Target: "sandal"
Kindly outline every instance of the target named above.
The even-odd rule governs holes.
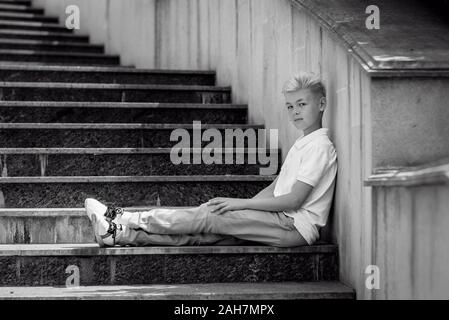
[[[116,242],[116,238],[117,230],[122,230],[122,226],[120,225],[117,226],[117,224],[111,221],[106,221],[110,224],[109,225],[108,229],[104,235],[97,234],[97,232],[95,231],[95,235],[96,241],[100,246],[101,247],[111,246],[115,246]],[[96,217],[94,216],[92,221],[95,229],[96,231],[98,221]],[[104,239],[111,237],[112,235],[112,244],[108,243],[109,244],[105,244]]]
[[[123,208],[112,205],[110,206],[108,206],[106,211],[104,215],[106,219],[108,222],[112,222],[116,217],[118,215],[122,215],[124,212]]]

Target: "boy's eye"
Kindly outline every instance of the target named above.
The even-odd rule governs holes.
[[[290,104],[288,107],[287,105],[287,109],[289,109],[289,110],[293,108]]]

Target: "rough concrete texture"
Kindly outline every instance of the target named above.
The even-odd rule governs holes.
[[[47,183],[2,184],[1,189],[5,200],[4,207],[14,208],[69,207],[82,207],[86,198],[95,198],[107,202],[112,201],[121,206],[146,206],[159,204],[165,206],[196,206],[218,196],[227,197],[240,197],[243,193],[248,197],[254,196],[262,189],[270,184],[270,180],[243,182],[222,181],[210,182],[164,182],[133,183],[109,183],[105,182],[91,183]]]
[[[49,83],[45,85],[24,85],[21,83],[14,83],[7,86],[0,85],[0,95],[4,101],[20,100],[29,101],[99,101],[122,102],[147,102],[190,103],[230,103],[230,90],[211,87],[199,88],[195,90],[188,87],[180,88],[176,90],[162,88],[148,87],[134,88],[117,85],[107,85],[91,87],[73,84],[61,85],[57,88],[55,84]]]
[[[155,84],[182,84],[203,85],[210,86],[215,85],[215,73],[211,71],[209,72],[189,72],[183,71],[168,73],[170,72],[143,70],[136,69],[126,70],[118,68],[98,67],[78,67],[62,66],[58,67],[46,66],[30,66],[6,67],[0,67],[0,77],[6,81],[29,81],[52,82],[98,83]],[[69,43],[66,45],[73,50],[73,45],[84,46],[87,44],[79,43]]]
[[[166,108],[132,108],[132,104],[127,108],[103,108],[87,107],[83,108],[55,107],[48,108],[42,107],[0,107],[0,118],[2,122],[39,123],[47,123],[56,121],[70,123],[93,123],[97,122],[110,123],[191,123],[194,121],[201,121],[204,123],[246,123],[246,114],[247,110],[239,108],[233,109],[208,109],[199,107],[196,109]]]
[[[42,159],[43,155],[9,155],[5,157],[0,165],[0,169],[7,170],[7,176],[13,177],[36,176],[124,176],[139,175],[139,176],[152,175],[223,175],[227,174],[240,175],[258,175],[260,164],[248,164],[248,156],[243,156],[245,159],[245,164],[223,164],[212,165],[200,164],[192,164],[174,165],[170,159],[170,154],[107,155],[81,154],[72,154],[70,155],[49,155]]]
[[[130,148],[177,147],[192,147],[199,143],[205,148],[211,141],[198,141],[203,136],[193,135],[192,124],[178,127],[186,130],[181,132],[182,136],[176,135],[171,138],[175,126],[160,126],[148,124],[146,126],[137,124],[120,126],[116,124],[107,125],[83,124],[78,125],[62,124],[55,125],[35,124],[24,125],[18,124],[9,124],[7,129],[5,124],[0,130],[0,148],[7,148]],[[228,125],[228,136],[225,129],[217,128],[220,134],[213,138],[215,143],[221,143],[222,147],[226,147],[228,143],[234,147],[242,148],[250,143],[251,148],[256,148],[258,141],[254,139],[240,139],[237,143],[231,134],[240,129],[252,136],[257,137],[260,126],[249,127],[244,125]],[[206,129],[203,125],[201,135]],[[195,131],[200,134],[200,129]]]
[[[210,247],[190,247],[190,253],[182,248],[164,252],[164,248],[156,248],[155,252],[149,247],[119,250],[111,249],[99,249],[94,246],[77,245],[66,245],[67,249],[58,252],[58,246],[27,246],[33,250],[22,249],[16,246],[0,246],[0,265],[3,272],[0,278],[0,286],[49,286],[64,285],[68,276],[65,269],[72,264],[80,269],[80,285],[137,284],[179,283],[244,282],[314,281],[335,280],[338,276],[338,266],[335,247],[301,247],[288,249],[265,247],[254,247],[256,251],[249,247],[219,247],[215,250]],[[16,257],[13,253],[20,253]]]

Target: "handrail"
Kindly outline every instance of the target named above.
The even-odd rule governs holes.
[[[376,4],[380,7],[380,30],[368,30],[365,25],[365,20],[370,15],[365,13],[367,2],[358,0],[291,0],[296,7],[304,10],[317,21],[347,49],[368,73],[371,77],[432,76],[449,77],[449,59],[446,54],[449,49],[449,38],[446,24],[437,18],[430,8],[424,6],[415,0],[407,1],[376,0]],[[388,14],[388,21],[382,19],[382,13]],[[422,5],[420,10],[410,8]],[[409,32],[412,27],[415,32]],[[425,30],[426,36],[420,28]],[[434,48],[440,46],[440,50]]]

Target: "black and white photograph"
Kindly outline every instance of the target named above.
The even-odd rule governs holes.
[[[341,303],[381,300],[449,300],[449,0],[0,0],[0,301],[113,300],[169,303],[160,307],[168,319],[289,319],[282,302],[297,309],[337,300]]]

